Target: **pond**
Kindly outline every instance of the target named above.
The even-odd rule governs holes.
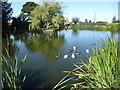
[[[47,33],[45,34],[32,33],[28,32],[21,34],[16,34],[15,37],[15,43],[14,41],[15,46],[13,51],[13,55],[15,55],[16,54],[19,59],[23,58],[25,54],[26,56],[27,54],[27,58],[23,66],[22,70],[22,74],[27,76],[23,87],[28,88],[45,88],[49,87],[53,88],[57,83],[59,81],[67,74],[62,72],[65,71],[71,70],[75,68],[73,64],[74,62],[75,64],[78,63],[81,59],[83,60],[87,60],[87,55],[89,55],[85,52],[87,48],[91,53],[91,49],[90,46],[92,46],[94,47],[100,43],[97,41],[102,41],[100,40],[106,41],[108,36],[111,38],[113,38],[120,33],[113,33],[109,31],[99,31],[81,30],[76,31],[72,30],[62,30],[54,33],[48,34]],[[73,53],[77,52],[75,51],[80,52],[80,55],[76,55],[76,56],[73,60],[71,57],[72,53]],[[76,51],[75,50],[70,53],[69,54],[69,49],[72,49],[73,46],[77,46]],[[20,41],[20,37],[22,41],[20,45],[20,49],[19,52],[16,51],[19,45],[18,45]],[[3,49],[6,43],[6,38],[4,38],[3,41]],[[67,60],[63,58],[66,53],[68,56]],[[57,53],[62,55],[58,58],[56,58]]]

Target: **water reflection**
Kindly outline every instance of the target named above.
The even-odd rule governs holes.
[[[29,36],[28,38],[24,38],[23,41],[25,44],[25,45],[30,52],[39,52],[41,56],[44,56],[46,61],[50,61],[49,62],[56,60],[56,57],[55,57],[58,53],[62,53],[60,51],[60,47],[64,44],[65,40],[64,39],[64,34],[59,34],[59,36],[57,32],[54,33],[48,34],[36,34],[34,33],[30,35]]]
[[[73,35],[78,35],[78,30],[74,30],[72,31]]]

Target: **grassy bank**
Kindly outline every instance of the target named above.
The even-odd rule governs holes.
[[[80,64],[74,64],[74,65],[76,68],[71,71],[65,71],[69,73],[52,89],[66,87],[70,86],[72,88],[120,88],[120,56],[119,57],[120,53],[119,50],[120,50],[119,46],[118,39],[116,39],[116,38],[112,40],[109,38],[108,38],[107,42],[100,42],[100,45],[95,48],[92,48],[92,53],[87,53],[91,56],[87,59],[89,60],[85,62],[84,63],[81,59]],[[67,84],[65,83],[71,80],[75,82],[71,84]]]
[[[109,30],[116,31],[120,29],[120,25],[119,24],[109,23],[94,23],[96,24],[92,23],[83,23],[79,24],[73,24],[69,27],[74,30]]]

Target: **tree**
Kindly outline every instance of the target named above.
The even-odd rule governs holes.
[[[112,23],[115,23],[116,21],[116,16],[114,16],[112,20]]]
[[[53,16],[52,21],[54,27],[57,28],[62,27],[64,25],[64,21],[65,21],[63,16],[61,15],[55,15],[57,16]]]
[[[89,20],[89,23],[91,23],[91,20]]]
[[[8,22],[10,21],[13,11],[12,7],[11,9],[11,4],[12,3],[2,2],[2,29],[5,30],[9,29]]]
[[[116,19],[116,23],[120,23],[120,22],[119,18],[117,21]]]
[[[88,21],[89,20],[85,19],[85,23],[88,23]]]
[[[54,27],[58,26],[59,27],[58,25],[60,25],[60,23],[64,20],[59,18],[62,18],[63,17],[61,11],[61,5],[59,3],[55,2],[43,2],[43,4],[36,7],[31,13],[31,21],[30,28],[33,29],[47,28],[47,29],[52,27],[50,26],[56,26]],[[58,20],[59,19],[59,22],[55,22],[53,21]],[[57,23],[56,25],[54,24]]]
[[[72,21],[75,25],[79,20],[79,18],[78,17],[74,17],[73,19],[72,17]]]
[[[37,6],[39,5],[33,2],[26,2],[23,6],[23,8],[21,10],[22,14],[21,12],[20,17],[22,20],[22,21],[26,21],[29,20],[30,15],[31,11],[33,11],[36,6]]]
[[[26,29],[27,31],[29,24],[26,22],[22,21],[20,17],[12,17],[12,23],[11,28],[12,30],[17,29],[15,30],[19,29],[22,30]]]

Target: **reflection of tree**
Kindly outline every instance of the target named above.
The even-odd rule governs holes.
[[[57,55],[59,53],[59,49],[64,42],[64,36],[63,35],[59,36],[57,35],[59,34],[55,33],[53,34],[44,35],[46,34],[42,35],[40,35],[36,34],[32,36],[31,34],[30,38],[27,39],[29,40],[24,40],[24,42],[26,46],[28,49],[29,50],[33,52],[39,52],[39,50],[41,54],[46,57],[47,62],[48,60],[51,61],[55,60],[56,53]]]
[[[73,35],[78,35],[78,30],[74,30],[72,31]]]

